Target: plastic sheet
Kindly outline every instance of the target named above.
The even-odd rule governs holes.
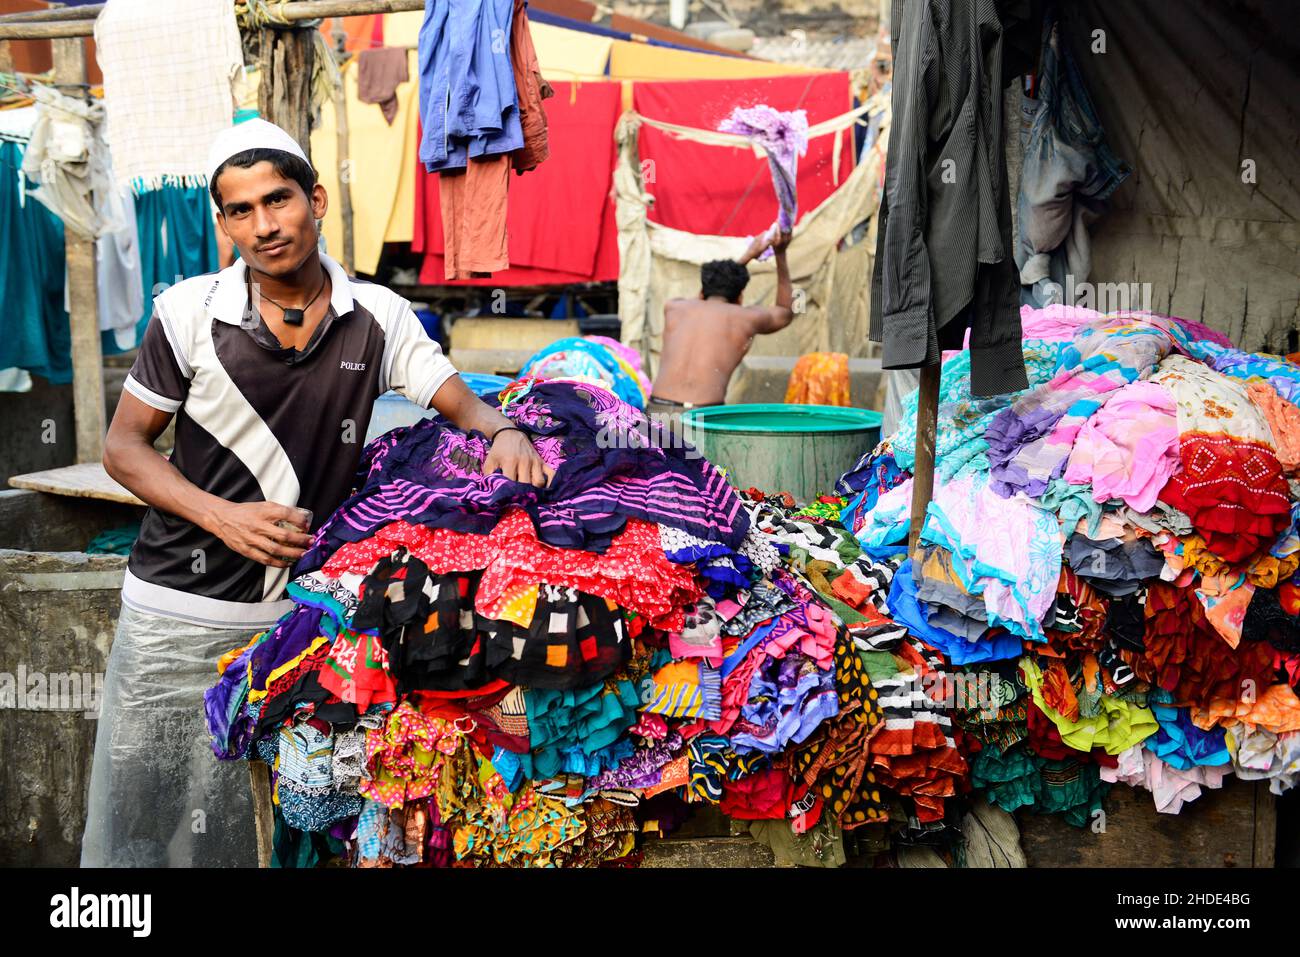
[[[253,634],[245,628],[227,629],[206,628],[123,607],[108,663],[94,753],[81,862],[82,867],[256,867],[257,859],[249,775],[245,764],[223,764],[214,757],[205,724],[203,694],[216,678],[215,662],[223,653],[247,643]]]

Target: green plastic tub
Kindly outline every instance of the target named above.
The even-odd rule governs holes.
[[[836,480],[880,441],[881,415],[876,411],[832,406],[764,403],[702,407],[682,413],[684,433],[710,462],[728,469],[729,482],[739,488],[757,487],[765,492],[787,491],[805,502],[831,490]]]

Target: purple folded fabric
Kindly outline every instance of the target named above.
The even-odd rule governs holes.
[[[358,474],[359,490],[343,503],[320,529],[294,572],[295,576],[316,570],[345,542],[363,541],[389,522],[399,521],[484,535],[490,534],[505,511],[518,506],[530,515],[541,542],[603,553],[630,517],[655,522],[737,550],[748,532],[749,517],[723,475],[688,445],[655,432],[643,413],[596,385],[549,380],[507,392],[506,416],[530,433],[540,456],[556,473],[544,490],[481,470],[490,444],[482,433],[464,433],[440,417],[386,433],[366,447]]]
[[[308,605],[298,605],[285,617],[281,619],[267,636],[254,650],[249,662],[250,688],[259,691],[265,690],[266,681],[275,669],[302,654],[321,633],[322,610]]]
[[[779,208],[776,226],[780,231],[790,231],[793,227],[797,211],[797,170],[798,158],[806,154],[808,142],[808,125],[806,112],[802,110],[782,112],[764,103],[748,108],[738,107],[718,127],[719,131],[745,136],[763,149],[768,158]],[[770,250],[765,250],[760,259],[771,255]]]
[[[1187,335],[1174,319],[1148,314],[1106,317],[1081,326],[1072,344],[1062,350],[1057,373],[1049,382],[1025,393],[995,417],[985,431],[990,467],[990,486],[999,496],[1010,497],[1021,491],[1033,498],[1041,497],[1050,481],[1062,475],[1080,429],[1113,392],[1132,382],[1148,377],[1164,357],[1175,351],[1185,351]]]
[[[638,748],[630,757],[623,761],[615,768],[603,772],[591,780],[591,787],[598,788],[624,787],[629,788],[650,788],[660,784],[664,767],[681,754],[684,746],[683,737],[676,731],[671,731],[663,741],[655,743],[645,748]]]

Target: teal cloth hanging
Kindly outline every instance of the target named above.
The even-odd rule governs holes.
[[[0,368],[16,367],[43,377],[55,385],[72,382],[69,314],[64,307],[65,275],[64,230],[61,220],[35,199],[25,198],[26,190],[36,188],[21,172],[24,148],[14,141],[0,141],[0,276],[0,301],[5,305],[0,317]]]
[[[206,187],[165,185],[160,188],[137,193],[135,201],[145,308],[137,327],[136,342],[140,341],[151,317],[153,298],[181,278],[188,278],[217,271],[219,262],[211,200]],[[104,333],[103,340],[105,354],[116,354],[125,351],[117,348],[111,333]]]

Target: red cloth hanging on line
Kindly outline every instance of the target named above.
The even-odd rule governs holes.
[[[533,172],[510,176],[508,222],[510,267],[488,278],[461,280],[449,284],[492,286],[557,284],[617,280],[619,268],[614,204],[610,194],[616,155],[614,129],[621,110],[621,90],[618,82],[556,83],[556,96],[545,101],[551,157]],[[640,132],[640,154],[654,178],[645,186],[656,198],[649,217],[674,228],[702,234],[752,235],[769,227],[777,212],[766,160],[751,151],[684,142],[644,125]],[[763,102],[782,110],[803,108],[813,125],[851,109],[851,91],[847,72],[744,80],[661,81],[635,84],[634,103],[642,115],[711,130],[736,106]],[[418,171],[413,251],[424,253],[420,283],[445,285],[443,230],[437,176]],[[853,169],[852,132],[842,136],[838,183],[832,173],[834,135],[815,138],[799,164],[799,209],[807,211],[824,201]]]
[[[443,223],[437,175],[417,170],[413,251],[425,253],[419,281],[426,284],[456,284],[497,286],[612,281],[618,278],[617,237],[611,189],[616,150],[614,132],[621,105],[621,85],[615,82],[553,83],[557,95],[545,101],[550,156],[532,172],[510,176],[507,220],[510,266],[486,278],[446,281]]]
[[[643,169],[653,169],[654,181],[645,187],[656,197],[648,216],[652,221],[694,234],[739,236],[754,235],[769,228],[778,214],[767,159],[746,148],[731,148],[685,141],[643,124],[638,141]],[[634,107],[642,116],[693,128],[713,130],[736,108],[767,104],[780,111],[805,109],[810,127],[852,110],[852,94],[848,72],[735,80],[688,80],[636,82],[633,95]],[[807,154],[799,160],[797,183],[799,213],[815,208],[846,180],[854,165],[852,129],[811,139]],[[841,138],[838,180],[833,174],[834,140]]]

